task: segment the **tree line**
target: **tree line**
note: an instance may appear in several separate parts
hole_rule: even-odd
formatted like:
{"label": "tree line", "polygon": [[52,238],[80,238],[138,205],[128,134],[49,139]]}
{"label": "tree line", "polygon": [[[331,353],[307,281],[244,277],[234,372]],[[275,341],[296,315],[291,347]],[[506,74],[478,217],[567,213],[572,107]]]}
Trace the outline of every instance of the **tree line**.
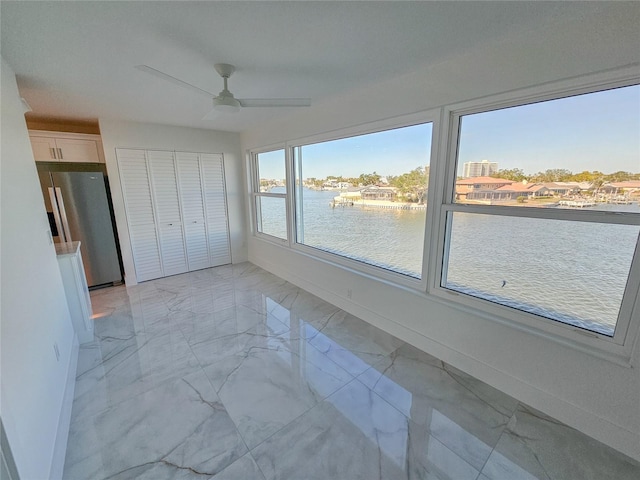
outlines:
{"label": "tree line", "polygon": [[[490,176],[520,182],[525,181],[529,183],[564,182],[587,182],[597,187],[610,182],[618,182],[630,180],[640,180],[640,173],[634,173],[622,171],[607,174],[597,171],[574,173],[566,169],[548,169],[543,172],[538,172],[534,174],[527,174],[522,169],[516,168],[512,169],[501,169]],[[420,166],[408,172],[396,176],[390,175],[386,177],[387,185],[396,188],[399,194],[404,200],[420,203],[424,203],[428,187],[429,177],[429,168]],[[313,178],[307,178],[304,183],[319,189],[327,182],[348,183],[354,186],[361,187],[380,185],[383,176],[375,172],[369,173],[363,173],[356,177],[335,176],[330,175],[323,179]]]}
{"label": "tree line", "polygon": [[[395,187],[400,195],[409,201],[424,203],[429,180],[429,168],[420,166],[408,172],[394,176],[392,175],[386,176],[387,182],[385,186]],[[348,183],[354,186],[364,187],[377,185],[381,185],[382,176],[375,171],[371,173],[362,173],[358,177],[328,176],[324,179],[308,178],[305,180],[308,185],[312,185],[317,188],[321,188],[326,182],[339,182]]]}
{"label": "tree line", "polygon": [[607,174],[597,171],[585,171],[578,173],[574,173],[566,169],[548,169],[543,172],[539,172],[534,174],[527,174],[521,169],[515,168],[513,169],[502,169],[490,175],[492,177],[505,179],[519,182],[526,181],[530,183],[563,182],[587,182],[592,184],[597,187],[605,183],[626,181],[631,180],[640,180],[640,173],[634,173],[622,171]]}

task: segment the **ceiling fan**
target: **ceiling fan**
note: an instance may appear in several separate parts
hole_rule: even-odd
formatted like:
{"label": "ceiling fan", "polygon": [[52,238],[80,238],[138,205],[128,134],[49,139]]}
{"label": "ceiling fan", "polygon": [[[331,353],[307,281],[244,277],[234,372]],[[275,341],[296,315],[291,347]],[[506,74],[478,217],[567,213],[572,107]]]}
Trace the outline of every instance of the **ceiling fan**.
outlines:
{"label": "ceiling fan", "polygon": [[311,100],[307,98],[283,98],[261,99],[236,99],[232,93],[228,90],[228,80],[235,70],[235,66],[228,64],[221,63],[213,65],[215,69],[222,78],[224,82],[223,90],[217,95],[190,84],[172,76],[146,65],[139,65],[135,67],[139,70],[148,73],[177,85],[207,96],[213,100],[213,110],[203,118],[206,120],[214,118],[216,113],[220,111],[225,112],[235,112],[239,111],[240,107],[307,107],[311,105]]}

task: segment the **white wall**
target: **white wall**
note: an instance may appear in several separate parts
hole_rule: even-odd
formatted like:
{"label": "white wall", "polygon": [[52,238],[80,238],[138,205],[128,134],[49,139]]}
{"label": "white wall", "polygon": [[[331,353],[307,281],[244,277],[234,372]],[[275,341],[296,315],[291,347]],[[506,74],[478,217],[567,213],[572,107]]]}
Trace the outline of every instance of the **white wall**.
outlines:
{"label": "white wall", "polygon": [[215,153],[223,153],[224,159],[229,220],[232,262],[237,263],[247,260],[246,230],[243,167],[240,152],[240,134],[234,133],[152,124],[119,121],[115,120],[100,119],[100,127],[118,232],[125,271],[125,280],[127,285],[134,285],[136,281],[134,266],[115,149],[120,148],[138,148],[168,150]]}
{"label": "white wall", "polygon": [[[61,464],[64,460],[64,447],[56,446],[59,427],[64,432],[64,425],[59,425],[59,420],[69,416],[63,413],[65,390],[70,379],[73,388],[77,346],[53,245],[49,241],[49,226],[14,73],[9,65],[2,58],[1,71],[1,119],[0,206],[2,226],[0,235],[1,355],[1,392],[0,413],[20,476],[24,479],[56,478],[61,472]],[[54,350],[54,341],[59,346],[60,358],[58,362]],[[54,450],[63,456],[54,459]]]}
{"label": "white wall", "polygon": [[[640,459],[640,343],[635,345],[630,368],[607,361],[547,339],[494,322],[476,312],[464,310],[435,298],[411,292],[249,236],[249,260],[469,373],[536,408],[635,458]],[[520,32],[491,45],[479,46],[461,56],[352,93],[338,100],[321,103],[283,120],[243,133],[242,140],[244,150],[463,101],[640,62],[639,9],[605,7],[598,18],[575,18],[564,23],[556,22],[536,31]],[[347,288],[352,290],[352,299],[346,298]]]}

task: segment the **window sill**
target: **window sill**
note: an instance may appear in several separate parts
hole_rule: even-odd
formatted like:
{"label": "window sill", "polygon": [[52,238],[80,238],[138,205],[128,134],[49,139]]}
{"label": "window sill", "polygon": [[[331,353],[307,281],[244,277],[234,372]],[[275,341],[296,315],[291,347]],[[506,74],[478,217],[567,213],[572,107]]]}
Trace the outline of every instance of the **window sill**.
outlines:
{"label": "window sill", "polygon": [[574,326],[547,319],[475,298],[460,298],[466,295],[442,288],[435,288],[427,293],[424,281],[409,278],[397,273],[387,271],[346,258],[340,258],[333,254],[300,244],[289,247],[287,241],[259,233],[252,237],[257,240],[307,258],[378,283],[382,285],[403,291],[426,301],[431,301],[477,318],[494,322],[555,343],[626,368],[632,368],[631,357],[631,349],[637,332],[629,330],[625,344],[621,345],[614,344],[610,338],[584,331]]}
{"label": "window sill", "polygon": [[631,351],[636,339],[637,332],[630,328],[624,345],[620,345],[613,342],[611,337],[587,331],[575,326],[525,312],[466,295],[440,287],[434,287],[426,296],[431,300],[459,311],[527,333],[571,348],[578,351],[610,362],[628,368],[632,368],[631,357]]}

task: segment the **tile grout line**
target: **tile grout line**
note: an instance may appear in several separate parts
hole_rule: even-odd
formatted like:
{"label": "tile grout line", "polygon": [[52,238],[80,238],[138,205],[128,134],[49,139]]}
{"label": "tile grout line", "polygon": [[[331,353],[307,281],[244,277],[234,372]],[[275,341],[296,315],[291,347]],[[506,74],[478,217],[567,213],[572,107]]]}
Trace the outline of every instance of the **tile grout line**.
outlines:
{"label": "tile grout line", "polygon": [[[497,447],[500,441],[506,433],[508,426],[511,421],[515,416],[521,406],[522,405],[520,401],[517,401],[516,406],[513,412],[507,421],[507,422],[491,451],[487,457],[480,470],[480,475],[479,473],[478,479],[483,474],[484,469]],[[485,477],[489,478],[488,475],[485,474]]]}
{"label": "tile grout line", "polygon": [[[193,372],[189,372],[189,375],[200,371],[222,405],[227,416],[233,425],[235,431],[245,448],[246,449],[246,453],[224,466],[219,472],[214,475],[215,476],[222,472],[244,456],[251,453],[244,438],[240,432],[236,423],[228,412],[227,406],[219,395],[205,371],[200,360],[193,350],[192,346],[191,346],[178,322],[175,325],[197,363],[197,368],[195,368]],[[256,461],[256,465],[260,468]],[[265,474],[260,470],[263,475]]]}
{"label": "tile grout line", "polygon": [[[389,396],[386,392],[383,383],[377,388],[377,384],[385,376],[386,371],[375,367],[385,365],[385,360],[393,359],[399,350],[408,345],[405,341],[391,352],[380,356],[370,363],[362,359],[357,349],[360,345],[362,349],[362,354],[380,355],[368,351],[372,348],[367,343],[367,338],[359,334],[353,336],[349,332],[356,327],[355,321],[348,321],[344,325],[347,337],[342,336],[340,331],[333,332],[333,329],[327,334],[329,341],[338,341],[333,339],[349,338],[349,343],[353,348],[344,347],[344,350],[352,352],[367,365],[364,371],[356,374],[351,371],[357,372],[359,370],[352,365],[353,362],[347,361],[344,367],[339,362],[341,357],[331,358],[328,351],[321,350],[322,342],[320,344],[311,343],[328,323],[319,329],[318,333],[311,338],[304,338],[304,335],[300,333],[297,335],[298,338],[292,339],[285,336],[295,334],[295,329],[292,330],[292,322],[305,321],[304,318],[311,318],[311,322],[315,322],[315,316],[308,317],[296,308],[296,314],[293,313],[295,307],[282,299],[280,294],[284,287],[272,284],[272,276],[278,280],[281,279],[265,270],[248,263],[249,267],[243,267],[235,271],[233,268],[224,271],[225,276],[228,272],[228,277],[221,276],[213,276],[191,277],[191,272],[169,278],[169,281],[165,281],[166,279],[159,279],[163,281],[157,283],[152,280],[143,286],[146,288],[134,290],[130,295],[127,288],[124,289],[126,299],[125,304],[121,306],[120,303],[123,299],[119,295],[111,301],[106,293],[100,292],[100,302],[102,308],[114,302],[118,307],[113,307],[114,311],[120,311],[123,308],[129,313],[132,319],[120,318],[119,315],[111,326],[105,325],[104,331],[108,333],[112,330],[117,332],[133,326],[133,338],[146,338],[146,341],[136,349],[146,348],[141,359],[145,358],[147,362],[156,357],[146,359],[149,347],[148,343],[155,338],[161,339],[156,343],[161,347],[161,353],[165,351],[165,346],[171,346],[171,357],[169,360],[174,359],[166,365],[164,361],[160,362],[162,365],[150,372],[143,369],[143,374],[147,376],[147,386],[150,381],[153,387],[148,390],[146,388],[134,394],[133,397],[123,397],[115,405],[110,405],[101,410],[101,412],[109,410],[121,403],[142,394],[145,394],[169,381],[195,374],[204,375],[207,383],[202,385],[208,385],[216,395],[217,399],[221,404],[227,417],[232,422],[236,436],[237,435],[242,444],[238,443],[238,446],[244,445],[246,453],[237,458],[218,471],[220,473],[230,467],[248,453],[251,460],[254,462],[264,479],[268,479],[264,469],[256,462],[255,451],[262,446],[268,450],[273,447],[264,443],[271,442],[272,445],[288,439],[290,435],[282,432],[287,428],[294,428],[292,425],[297,422],[304,426],[306,424],[300,420],[303,416],[313,415],[312,420],[326,420],[323,417],[326,412],[323,410],[319,412],[316,410],[322,406],[328,409],[331,403],[329,400],[342,392],[344,389],[358,385],[367,389],[360,392],[364,395],[366,392],[370,396],[369,402],[376,402],[382,400],[383,404],[392,407],[394,411],[398,412],[402,417],[398,419],[399,429],[402,429],[402,418],[404,418],[408,430],[412,422],[420,421],[419,419],[415,421],[412,418],[417,418],[412,409],[407,415],[391,401],[393,401],[401,406],[404,404],[391,395],[390,400],[381,395]],[[281,320],[279,316],[274,316],[287,330],[285,332],[271,335],[273,325],[266,325],[267,318],[270,312],[256,312],[260,317],[255,317],[260,321],[257,325],[265,327],[269,333],[260,336],[271,337],[285,343],[281,348],[292,355],[298,355],[302,359],[303,343],[304,342],[305,348],[311,348],[313,351],[308,351],[313,358],[317,354],[321,355],[314,360],[304,360],[309,366],[319,369],[328,375],[332,375],[331,372],[335,372],[334,367],[347,374],[342,381],[340,378],[335,378],[338,383],[345,382],[329,394],[318,396],[312,384],[306,381],[312,399],[315,402],[294,418],[287,421],[286,414],[283,420],[287,422],[275,431],[260,441],[250,449],[248,446],[247,441],[241,433],[235,420],[230,416],[227,406],[214,386],[214,383],[204,369],[247,352],[247,345],[239,341],[236,347],[240,346],[240,352],[224,354],[214,362],[205,366],[200,357],[195,352],[198,349],[187,339],[190,324],[186,323],[186,317],[181,314],[181,312],[187,311],[194,315],[198,315],[193,311],[203,309],[203,320],[211,320],[213,328],[217,328],[218,323],[224,320],[212,306],[211,311],[208,309],[213,300],[209,298],[211,294],[208,289],[216,290],[216,284],[220,283],[230,284],[233,290],[233,306],[223,310],[238,308],[239,294],[243,301],[254,302],[244,294],[253,295],[254,292],[260,292],[262,296],[271,297],[273,301],[278,302],[282,301],[282,307],[291,312],[289,323]],[[459,445],[457,441],[445,443],[445,439],[449,438],[443,429],[438,435],[431,430],[435,425],[429,424],[423,425],[426,433],[446,449],[446,455],[450,454],[478,472],[477,475],[473,477],[471,472],[469,478],[475,478],[477,480],[490,477],[484,471],[492,458],[494,458],[494,453],[499,454],[497,448],[504,441],[509,438],[509,425],[514,421],[521,408],[530,408],[515,398],[515,407],[509,415],[509,409],[502,409],[502,403],[489,395],[485,401],[482,389],[478,395],[471,384],[472,389],[462,384],[461,385],[490,406],[495,405],[505,412],[504,417],[507,420],[503,425],[501,420],[496,426],[502,428],[485,459],[481,462],[482,456],[474,455],[475,450]],[[373,379],[375,374],[380,375],[371,387],[365,383],[367,373],[370,373]],[[380,343],[382,340],[370,340],[374,342],[373,346],[380,346],[380,352],[383,353],[387,350],[388,344]],[[128,381],[128,376],[123,379],[118,378],[115,387],[116,389],[122,387],[121,383],[127,387],[128,384],[122,383]],[[310,293],[292,284],[289,285],[300,295],[301,292]],[[213,433],[207,436],[208,441],[216,441],[218,438],[228,438],[228,437],[216,437]],[[253,317],[242,317],[241,322],[246,323],[253,323]],[[424,468],[421,469],[426,473],[430,465],[436,465],[425,460]],[[444,384],[436,390],[441,393],[447,391]],[[399,366],[404,369],[400,371],[401,379],[404,378],[402,372],[408,373],[403,364]],[[162,318],[157,312],[166,310],[166,317]],[[158,309],[154,309],[150,305],[153,302],[158,302]],[[100,361],[95,368],[104,364],[101,354],[99,355]],[[479,469],[466,459],[469,458],[481,467]],[[207,358],[207,349],[198,351]],[[196,326],[201,323],[194,317],[189,317],[192,320],[196,320],[194,324]],[[392,370],[389,377],[398,380]],[[135,313],[142,315],[142,319],[133,317]],[[118,368],[119,364],[127,359],[121,360],[112,368]],[[320,391],[330,391],[331,388],[319,388]],[[347,396],[342,394],[341,400],[346,402]],[[226,394],[228,401],[233,400],[228,392]],[[200,334],[196,329],[193,336],[195,338]],[[112,316],[110,313],[104,320],[111,320]],[[221,367],[222,374],[226,372],[226,366]],[[170,335],[166,340],[159,338],[165,335]],[[168,369],[172,373],[165,375],[163,372]],[[452,449],[455,448],[465,455],[463,456]],[[238,332],[231,335],[239,335],[247,332]],[[96,337],[99,349],[101,340]],[[237,327],[238,317],[233,318]],[[375,446],[376,440],[368,439]],[[83,406],[86,407],[94,403],[94,400],[91,400],[91,403]],[[444,368],[441,368],[451,376],[451,373]],[[276,435],[281,436],[275,441],[273,440]],[[324,314],[321,318],[324,320],[318,324],[322,324],[324,321],[325,318]],[[195,289],[202,288],[204,293]],[[182,341],[185,343],[187,348],[184,349]],[[191,308],[184,310],[185,307],[190,305]],[[270,362],[272,353],[268,353]],[[212,351],[211,354],[216,355],[216,351]],[[135,299],[135,306],[132,303],[132,300]],[[218,378],[216,373],[212,378]],[[297,407],[289,413],[294,413]],[[393,335],[388,334],[391,338],[395,338]],[[371,326],[378,332],[378,328]],[[426,405],[427,408],[432,408],[432,406]],[[80,421],[85,417],[82,414]],[[442,362],[445,367],[449,365]],[[304,391],[305,397],[307,396],[306,390]],[[306,322],[313,326],[314,323]],[[219,339],[219,336],[211,340]],[[175,346],[179,344],[179,350]],[[76,377],[76,385],[79,379]],[[414,395],[420,395],[415,391]],[[276,477],[279,470],[276,469]],[[101,413],[91,414],[93,416]],[[135,309],[142,309],[138,312]],[[185,359],[190,361],[182,362]],[[279,327],[274,330],[279,331]],[[358,384],[354,384],[354,379]],[[338,308],[338,311],[344,311]],[[378,441],[378,450],[380,446]]]}
{"label": "tile grout line", "polygon": [[[256,465],[262,476],[266,480],[267,476],[266,475],[254,457],[251,450],[248,446],[244,437],[240,431],[236,422],[228,412],[228,409],[225,403],[212,383],[211,380],[204,370],[204,368],[200,359],[193,350],[192,346],[186,338],[182,329],[178,323],[177,326],[187,345],[192,354],[197,361],[199,370],[200,370],[223,406],[227,415],[234,426],[234,428],[238,436],[241,440],[246,449],[245,455],[249,455]],[[243,457],[240,457],[224,467],[220,472],[221,472],[232,465]],[[234,307],[228,307],[236,309],[237,305],[232,306]],[[307,412],[303,412],[302,415]]]}
{"label": "tile grout line", "polygon": [[[374,365],[369,365],[369,367],[359,374],[355,375],[348,371],[338,364],[316,346],[311,343],[310,339],[299,338],[298,341],[304,341],[308,345],[319,353],[333,364],[347,373],[351,378],[349,381],[328,395],[323,397],[314,405],[286,423],[280,428],[262,440],[251,449],[249,449],[245,439],[238,429],[235,421],[230,417],[234,424],[239,435],[248,451],[254,460],[253,451],[274,436],[306,414],[309,413],[331,397],[335,395],[341,390],[356,381],[370,392],[399,413],[405,418],[407,427],[409,428],[410,419],[394,405],[390,403],[376,392],[360,381],[359,377],[369,370],[374,369]],[[477,469],[466,460],[451,449],[436,436],[429,428],[428,430],[430,435],[439,442],[456,457],[461,459],[465,463],[478,472],[478,478],[481,474],[481,469]],[[209,383],[217,394],[226,411],[226,406],[211,382],[204,369],[201,361],[193,350],[191,344],[187,341],[190,349],[197,360],[200,368],[205,375]],[[402,344],[394,349],[391,353],[386,355],[375,364],[382,362],[386,358],[390,357],[407,343],[402,341]],[[262,474],[266,477],[264,472],[257,462],[256,463]],[[281,334],[273,337],[276,338],[286,334],[286,331]],[[178,326],[184,338],[184,333],[178,324]],[[264,311],[259,314],[264,317]],[[289,325],[289,332],[292,330]],[[296,289],[301,290],[298,286]],[[230,357],[235,355],[228,355]],[[223,361],[224,359],[218,360]]]}

